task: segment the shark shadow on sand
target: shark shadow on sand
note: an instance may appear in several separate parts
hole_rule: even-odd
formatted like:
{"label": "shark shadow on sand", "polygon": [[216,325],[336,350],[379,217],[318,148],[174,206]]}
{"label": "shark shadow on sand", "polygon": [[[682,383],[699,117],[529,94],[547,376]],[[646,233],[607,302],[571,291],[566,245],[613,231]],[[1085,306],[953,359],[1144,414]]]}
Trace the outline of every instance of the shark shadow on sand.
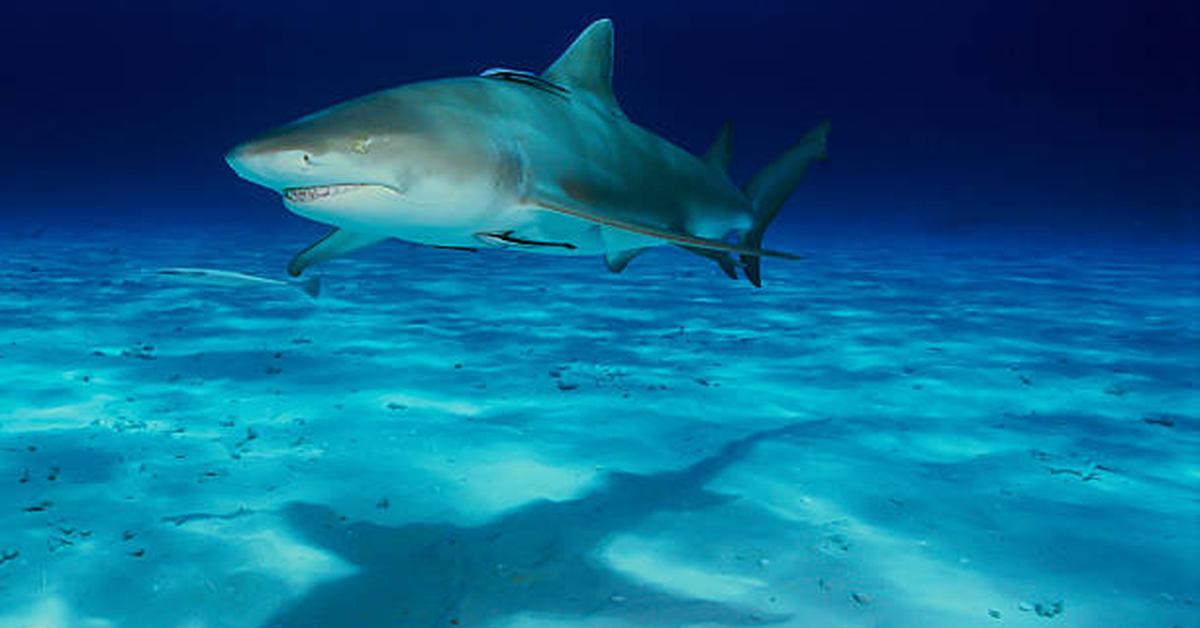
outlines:
{"label": "shark shadow on sand", "polygon": [[306,540],[336,554],[358,568],[354,575],[320,584],[265,623],[268,627],[387,626],[479,626],[525,612],[563,618],[609,617],[647,626],[709,622],[724,625],[751,625],[782,622],[788,617],[669,593],[607,568],[596,554],[606,541],[659,512],[696,510],[722,504],[737,498],[704,489],[722,471],[746,458],[760,441],[782,437],[824,434],[829,422],[820,420],[759,432],[724,445],[717,453],[680,470],[648,475],[617,472],[608,475],[600,487],[581,497],[564,501],[538,500],[480,526],[464,527],[446,523],[416,523],[392,528],[367,522],[346,523],[328,507],[301,503],[288,505],[283,512],[291,527]]}

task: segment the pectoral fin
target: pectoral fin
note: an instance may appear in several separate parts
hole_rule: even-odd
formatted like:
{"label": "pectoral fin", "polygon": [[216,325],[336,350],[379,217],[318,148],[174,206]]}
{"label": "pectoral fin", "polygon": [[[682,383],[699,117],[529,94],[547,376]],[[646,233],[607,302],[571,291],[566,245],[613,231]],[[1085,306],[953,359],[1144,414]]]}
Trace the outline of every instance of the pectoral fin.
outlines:
{"label": "pectoral fin", "polygon": [[350,254],[363,249],[387,239],[387,237],[368,234],[355,233],[340,229],[335,229],[323,238],[297,254],[288,264],[287,271],[292,277],[298,277],[309,267],[335,258]]}

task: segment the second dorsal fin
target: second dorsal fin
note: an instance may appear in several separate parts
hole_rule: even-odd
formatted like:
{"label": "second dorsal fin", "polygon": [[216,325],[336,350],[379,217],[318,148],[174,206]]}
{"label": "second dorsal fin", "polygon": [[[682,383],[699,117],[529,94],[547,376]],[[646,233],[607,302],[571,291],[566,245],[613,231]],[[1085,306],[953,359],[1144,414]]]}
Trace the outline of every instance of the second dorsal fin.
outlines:
{"label": "second dorsal fin", "polygon": [[707,164],[723,173],[728,174],[728,170],[732,156],[733,129],[731,121],[726,121],[722,126],[716,138],[704,156],[704,160]]}

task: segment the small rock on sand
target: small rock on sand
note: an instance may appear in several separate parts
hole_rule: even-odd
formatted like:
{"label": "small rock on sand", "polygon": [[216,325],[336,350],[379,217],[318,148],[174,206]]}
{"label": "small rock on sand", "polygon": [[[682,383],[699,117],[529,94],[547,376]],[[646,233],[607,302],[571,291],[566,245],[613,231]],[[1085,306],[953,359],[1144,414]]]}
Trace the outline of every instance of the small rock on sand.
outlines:
{"label": "small rock on sand", "polygon": [[1039,602],[1034,605],[1034,610],[1037,615],[1041,617],[1052,618],[1062,613],[1063,609],[1063,603],[1059,600],[1051,602]]}
{"label": "small rock on sand", "polygon": [[1018,605],[1018,609],[1023,612],[1028,612],[1033,611],[1037,616],[1047,618],[1053,618],[1059,615],[1063,612],[1063,604],[1061,600],[1056,600],[1052,601],[1040,601],[1033,603],[1023,601]]}

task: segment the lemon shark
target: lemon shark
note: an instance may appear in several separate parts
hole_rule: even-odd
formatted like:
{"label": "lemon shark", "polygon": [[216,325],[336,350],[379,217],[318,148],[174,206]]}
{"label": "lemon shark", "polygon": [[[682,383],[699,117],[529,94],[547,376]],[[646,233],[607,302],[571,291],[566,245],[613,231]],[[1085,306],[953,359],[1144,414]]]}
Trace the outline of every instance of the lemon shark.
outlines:
{"label": "lemon shark", "polygon": [[613,26],[606,18],[589,25],[559,58],[542,73],[495,68],[474,76],[414,83],[347,101],[267,132],[230,150],[225,159],[240,177],[279,192],[290,212],[335,227],[329,234],[294,257],[287,269],[295,277],[311,266],[393,238],[449,249],[503,248],[558,255],[603,255],[609,270],[620,273],[637,254],[655,245],[673,245],[714,260],[728,277],[736,279],[739,267],[750,282],[761,287],[761,257],[797,259],[795,254],[763,248],[763,235],[814,160],[825,158],[829,122],[821,123],[739,189],[728,175],[733,133],[727,122],[705,156],[694,155],[628,120],[612,92]]}

